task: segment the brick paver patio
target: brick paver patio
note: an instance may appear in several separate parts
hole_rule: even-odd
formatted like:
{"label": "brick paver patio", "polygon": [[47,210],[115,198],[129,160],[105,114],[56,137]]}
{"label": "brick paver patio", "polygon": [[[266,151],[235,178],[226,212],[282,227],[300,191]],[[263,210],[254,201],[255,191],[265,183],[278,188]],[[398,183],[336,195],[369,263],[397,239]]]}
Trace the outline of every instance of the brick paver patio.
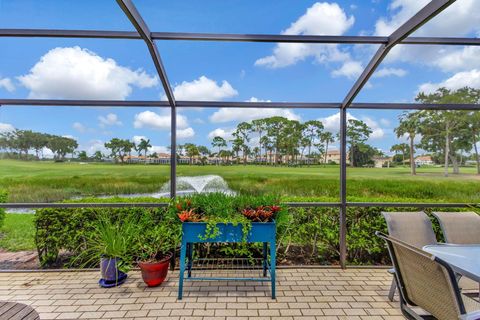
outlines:
{"label": "brick paver patio", "polygon": [[[94,271],[78,272],[36,272],[0,273],[0,300],[21,302],[30,305],[36,309],[42,319],[225,319],[353,319],[402,319],[397,302],[391,303],[386,297],[391,280],[385,269],[281,269],[277,270],[277,299],[272,301],[268,283],[263,284],[256,282],[218,282],[214,281],[186,282],[183,300],[177,301],[177,290],[178,272],[169,273],[167,281],[158,288],[146,288],[138,271],[132,271],[127,282],[120,287],[108,289],[100,288],[97,283],[99,273]],[[222,271],[215,271],[215,275],[219,276]]]}

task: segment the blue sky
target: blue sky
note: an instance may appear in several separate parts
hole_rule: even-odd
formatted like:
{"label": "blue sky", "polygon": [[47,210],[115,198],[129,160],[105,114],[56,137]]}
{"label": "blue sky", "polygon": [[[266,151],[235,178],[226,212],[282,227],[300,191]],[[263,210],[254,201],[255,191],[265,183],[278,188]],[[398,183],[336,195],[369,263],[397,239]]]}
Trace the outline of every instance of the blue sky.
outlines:
{"label": "blue sky", "polygon": [[[337,102],[342,100],[376,49],[374,45],[359,46],[209,42],[157,41],[158,46],[177,100],[262,101],[276,101]],[[0,98],[40,98],[150,100],[162,99],[164,94],[144,42],[121,40],[0,38]],[[299,0],[291,1],[158,1],[136,0],[136,4],[152,31],[293,34],[368,35],[387,35],[429,1],[425,0],[388,0],[320,2]],[[75,137],[83,149],[92,152],[100,149],[104,142],[114,137],[137,139],[142,136],[150,138],[157,151],[164,151],[169,142],[169,118],[167,109],[143,108],[121,108],[1,107],[0,112],[0,131],[12,128],[29,129]],[[411,102],[419,90],[432,92],[441,85],[454,89],[467,85],[480,88],[480,48],[435,46],[422,47],[404,45],[394,49],[356,100],[360,102]],[[114,1],[48,1],[0,0],[0,28],[45,28],[134,30]],[[335,110],[257,110],[198,109],[179,111],[179,143],[188,142],[209,145],[212,135],[219,134],[227,137],[237,122],[269,115],[281,115],[300,120],[321,119],[329,130],[336,131],[338,117]],[[460,0],[414,34],[420,36],[479,36],[480,2],[473,0]],[[351,116],[366,121],[374,131],[370,143],[384,150],[399,141],[393,133],[399,112],[365,110],[351,112]]]}

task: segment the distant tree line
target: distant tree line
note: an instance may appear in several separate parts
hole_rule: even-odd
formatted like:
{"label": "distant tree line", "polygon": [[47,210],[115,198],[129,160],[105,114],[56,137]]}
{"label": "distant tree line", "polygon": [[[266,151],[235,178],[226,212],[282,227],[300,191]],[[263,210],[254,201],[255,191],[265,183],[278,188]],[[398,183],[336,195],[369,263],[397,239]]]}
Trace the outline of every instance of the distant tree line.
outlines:
{"label": "distant tree line", "polygon": [[44,133],[36,132],[29,130],[12,130],[14,131],[5,132],[0,134],[0,150],[4,150],[8,157],[22,159],[28,159],[32,156],[29,152],[34,152],[35,158],[38,159],[43,158],[44,149],[49,149],[53,154],[55,160],[63,161],[67,154],[73,154],[78,146],[77,140],[71,138]]}
{"label": "distant tree line", "polygon": [[[319,120],[313,120],[302,122],[277,116],[239,123],[232,134],[232,139],[228,140],[219,136],[213,137],[212,146],[216,151],[215,156],[221,158],[223,162],[228,162],[231,158],[235,158],[237,162],[247,163],[249,156],[256,163],[261,163],[270,165],[297,164],[328,163],[327,157],[329,146],[339,138],[331,132],[325,129],[324,124]],[[381,155],[380,151],[366,143],[372,132],[365,122],[355,119],[348,119],[347,140],[349,152],[349,158],[351,166],[364,166],[372,163],[372,156]]]}

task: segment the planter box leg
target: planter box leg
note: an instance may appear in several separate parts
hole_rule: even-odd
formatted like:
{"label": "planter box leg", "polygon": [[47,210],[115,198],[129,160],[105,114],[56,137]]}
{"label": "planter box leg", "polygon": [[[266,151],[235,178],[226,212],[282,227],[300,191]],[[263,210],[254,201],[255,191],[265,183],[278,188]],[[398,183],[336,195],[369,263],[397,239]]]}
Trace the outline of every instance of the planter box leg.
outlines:
{"label": "planter box leg", "polygon": [[270,267],[271,285],[272,299],[276,299],[276,290],[275,286],[276,276],[275,272],[276,270],[276,245],[275,238],[274,240],[270,242]]}
{"label": "planter box leg", "polygon": [[189,278],[191,277],[191,273],[193,262],[192,257],[193,259],[193,248],[194,244],[192,243],[188,243],[187,246],[187,253],[188,263],[187,268],[188,272],[187,273],[187,277]]}
{"label": "planter box leg", "polygon": [[178,295],[178,299],[181,300],[183,296],[183,285],[185,268],[185,264],[187,247],[187,243],[184,243],[182,240],[180,259],[180,265],[179,284]]}
{"label": "planter box leg", "polygon": [[267,248],[268,243],[266,242],[264,242],[263,245],[263,277],[266,277],[267,275],[267,261],[268,257]]}

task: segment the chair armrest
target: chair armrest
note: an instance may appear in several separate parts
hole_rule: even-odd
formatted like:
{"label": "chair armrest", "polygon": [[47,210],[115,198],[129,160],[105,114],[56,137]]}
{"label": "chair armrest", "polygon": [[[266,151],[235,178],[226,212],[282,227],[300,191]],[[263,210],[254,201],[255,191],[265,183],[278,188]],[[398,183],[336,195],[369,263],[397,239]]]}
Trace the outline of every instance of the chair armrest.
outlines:
{"label": "chair armrest", "polygon": [[460,320],[479,320],[480,318],[480,310],[476,311],[475,311],[465,314],[464,314],[460,316]]}

